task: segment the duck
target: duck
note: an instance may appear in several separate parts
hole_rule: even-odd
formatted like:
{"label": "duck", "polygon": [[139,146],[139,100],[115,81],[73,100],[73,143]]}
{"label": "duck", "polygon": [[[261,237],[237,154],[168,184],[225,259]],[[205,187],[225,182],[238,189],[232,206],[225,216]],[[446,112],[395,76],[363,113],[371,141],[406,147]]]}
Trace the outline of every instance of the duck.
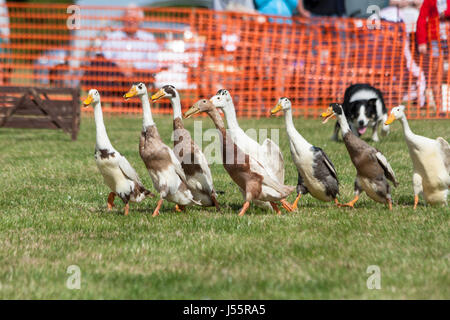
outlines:
{"label": "duck", "polygon": [[90,89],[87,97],[83,102],[85,108],[93,104],[94,110],[94,115],[96,127],[96,143],[94,155],[97,167],[104,179],[105,184],[111,189],[107,199],[107,207],[110,211],[114,206],[114,198],[117,196],[122,200],[125,205],[124,210],[124,215],[127,216],[129,212],[129,202],[140,202],[148,197],[154,197],[155,195],[145,188],[137,173],[126,158],[122,155],[113,147],[107,134],[103,119],[100,94],[97,89]]}
{"label": "duck", "polygon": [[231,95],[227,89],[220,89],[214,96],[210,98],[215,107],[221,109],[225,115],[230,136],[240,149],[244,152],[254,155],[260,162],[264,163],[269,172],[279,183],[283,184],[285,175],[284,160],[282,153],[277,144],[270,139],[265,139],[261,145],[247,134],[244,131],[239,125],[236,115],[235,107]]}
{"label": "duck", "polygon": [[[270,139],[265,139],[261,145],[247,134],[239,125],[237,120],[235,107],[230,92],[225,89],[220,89],[210,100],[214,105],[217,108],[223,112],[226,119],[228,131],[233,140],[241,150],[256,157],[260,162],[264,164],[272,178],[278,181],[279,183],[284,184],[285,172],[283,155],[277,144]],[[258,207],[271,210],[272,208],[269,202],[254,200],[254,202]],[[243,190],[240,192],[244,194]]]}
{"label": "duck", "polygon": [[266,167],[259,161],[250,154],[246,153],[235,143],[230,134],[225,128],[224,123],[218,111],[212,102],[208,99],[201,99],[194,104],[184,113],[184,117],[188,118],[196,114],[205,113],[210,117],[217,129],[221,135],[222,161],[224,168],[230,176],[233,181],[244,191],[244,203],[238,215],[242,217],[248,209],[252,200],[268,201],[276,213],[280,216],[281,212],[276,202],[280,202],[283,208],[292,213],[293,207],[284,199],[294,191],[295,187],[282,184],[272,178]]}
{"label": "duck", "polygon": [[143,127],[140,138],[139,147],[139,152],[152,180],[154,187],[160,194],[160,198],[151,216],[155,217],[159,215],[161,206],[165,200],[176,204],[175,211],[183,211],[185,206],[196,205],[200,205],[200,203],[194,199],[193,195],[189,188],[185,174],[179,161],[171,148],[166,145],[162,140],[152,116],[147,89],[144,83],[133,84],[128,92],[124,94],[124,98],[128,99],[136,96],[140,98],[143,110]]}
{"label": "duck", "polygon": [[275,115],[282,110],[284,115],[286,130],[289,140],[292,159],[297,168],[299,177],[297,188],[297,197],[292,205],[295,210],[301,195],[309,193],[314,197],[322,201],[333,201],[338,205],[337,195],[339,194],[339,183],[335,167],[330,159],[322,149],[311,144],[297,131],[293,123],[292,114],[292,105],[290,100],[285,97],[281,97],[276,105],[271,111],[271,115]]}
{"label": "duck", "polygon": [[431,205],[440,204],[447,205],[447,198],[449,193],[450,183],[450,148],[449,144],[444,138],[440,137],[433,139],[418,135],[413,133],[409,126],[405,112],[405,105],[399,105],[391,110],[388,118],[385,122],[386,126],[392,124],[395,120],[399,120],[403,128],[404,137],[409,150],[409,153],[413,163],[413,175],[414,207],[416,210],[419,200],[419,195],[423,194],[425,201]]}
{"label": "duck", "polygon": [[354,184],[355,195],[354,199],[347,203],[339,205],[345,207],[354,207],[354,204],[358,201],[360,193],[363,191],[373,200],[380,203],[388,204],[390,210],[392,210],[392,199],[390,185],[388,182],[389,179],[397,188],[398,183],[395,177],[395,173],[386,158],[381,152],[353,134],[343,111],[342,105],[333,102],[326,111],[320,115],[324,118],[323,123],[325,123],[331,118],[336,117],[341,129],[344,142],[351,159],[357,171],[356,178]]}
{"label": "duck", "polygon": [[170,99],[173,110],[174,149],[174,153],[180,162],[186,177],[188,186],[196,200],[206,207],[213,206],[219,211],[220,207],[217,200],[217,195],[214,188],[212,174],[206,158],[201,150],[191,137],[189,131],[185,129],[182,119],[182,110],[179,93],[173,85],[165,85],[150,97],[153,103],[162,98],[166,98]]}

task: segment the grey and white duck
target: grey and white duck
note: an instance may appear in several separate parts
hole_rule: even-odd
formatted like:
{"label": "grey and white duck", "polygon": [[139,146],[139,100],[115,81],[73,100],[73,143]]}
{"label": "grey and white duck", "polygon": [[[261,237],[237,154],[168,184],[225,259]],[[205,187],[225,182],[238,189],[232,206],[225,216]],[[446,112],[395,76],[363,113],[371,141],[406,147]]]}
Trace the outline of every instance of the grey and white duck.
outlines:
{"label": "grey and white duck", "polygon": [[309,193],[314,197],[322,201],[333,201],[338,204],[337,196],[339,193],[339,183],[335,167],[330,159],[322,149],[311,144],[297,131],[294,125],[292,117],[292,103],[288,98],[282,97],[271,111],[272,116],[273,115],[283,110],[284,115],[286,130],[289,140],[290,148],[292,159],[297,168],[299,175],[297,189],[297,197],[293,205],[296,210],[301,195]]}

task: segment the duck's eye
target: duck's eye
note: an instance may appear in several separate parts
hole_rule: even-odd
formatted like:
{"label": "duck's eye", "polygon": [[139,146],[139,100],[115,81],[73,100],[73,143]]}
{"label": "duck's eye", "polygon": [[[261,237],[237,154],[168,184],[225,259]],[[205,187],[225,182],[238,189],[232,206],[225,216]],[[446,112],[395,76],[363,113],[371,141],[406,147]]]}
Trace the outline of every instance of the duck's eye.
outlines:
{"label": "duck's eye", "polygon": [[218,100],[220,100],[220,97],[218,97]]}
{"label": "duck's eye", "polygon": [[140,85],[137,87],[140,89],[142,89],[142,86]]}

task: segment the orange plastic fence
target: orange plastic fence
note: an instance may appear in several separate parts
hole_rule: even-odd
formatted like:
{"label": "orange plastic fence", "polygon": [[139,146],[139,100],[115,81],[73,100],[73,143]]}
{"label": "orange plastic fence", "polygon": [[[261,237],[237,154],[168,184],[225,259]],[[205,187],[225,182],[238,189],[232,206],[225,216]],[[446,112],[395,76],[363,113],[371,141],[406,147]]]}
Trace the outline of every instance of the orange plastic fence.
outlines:
{"label": "orange plastic fence", "polygon": [[[445,24],[446,39],[440,41],[438,58],[430,54],[421,55],[417,53],[414,36],[406,33],[404,24],[381,22],[378,28],[369,28],[365,19],[335,18],[291,19],[248,14],[223,12],[194,8],[144,8],[145,15],[136,40],[121,41],[124,7],[81,7],[79,12],[67,10],[67,5],[55,5],[8,3],[10,38],[0,44],[0,66],[4,71],[0,83],[25,86],[80,86],[84,91],[95,86],[100,92],[107,111],[118,113],[137,113],[142,111],[136,102],[125,102],[122,96],[134,82],[145,82],[152,93],[162,85],[171,84],[178,88],[182,96],[182,104],[186,108],[199,98],[213,96],[218,89],[225,88],[231,92],[239,116],[254,117],[265,117],[281,95],[292,99],[295,116],[316,117],[331,102],[342,101],[346,87],[354,83],[368,83],[382,90],[388,109],[400,103],[406,104],[409,118],[450,118],[450,93],[447,89],[450,82],[448,69],[449,25]],[[153,113],[170,113],[167,102],[162,102],[153,107]]]}

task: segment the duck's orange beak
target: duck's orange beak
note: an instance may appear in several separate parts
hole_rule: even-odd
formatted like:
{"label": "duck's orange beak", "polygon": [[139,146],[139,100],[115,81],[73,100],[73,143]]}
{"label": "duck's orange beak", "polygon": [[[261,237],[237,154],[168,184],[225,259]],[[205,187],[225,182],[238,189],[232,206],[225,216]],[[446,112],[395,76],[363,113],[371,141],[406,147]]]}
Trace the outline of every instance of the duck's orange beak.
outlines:
{"label": "duck's orange beak", "polygon": [[195,104],[189,108],[184,114],[184,118],[188,118],[200,112],[200,110]]}
{"label": "duck's orange beak", "polygon": [[165,96],[165,93],[163,89],[160,89],[160,90],[151,96],[152,103],[153,102],[154,102],[161,98]]}
{"label": "duck's orange beak", "polygon": [[282,108],[281,104],[277,104],[271,111],[271,115],[275,115],[277,113],[281,110],[282,110]]}
{"label": "duck's orange beak", "polygon": [[126,99],[128,99],[137,95],[137,91],[135,86],[132,86],[130,90],[122,96]]}
{"label": "duck's orange beak", "polygon": [[326,111],[321,114],[321,117],[325,119],[321,122],[324,124],[330,119],[334,117],[335,117],[335,115],[332,107],[329,107]]}
{"label": "duck's orange beak", "polygon": [[389,125],[395,121],[396,120],[395,115],[391,112],[388,118],[385,122],[385,125]]}
{"label": "duck's orange beak", "polygon": [[87,95],[89,96],[83,101],[84,107],[87,107],[92,103],[93,99],[91,95]]}

